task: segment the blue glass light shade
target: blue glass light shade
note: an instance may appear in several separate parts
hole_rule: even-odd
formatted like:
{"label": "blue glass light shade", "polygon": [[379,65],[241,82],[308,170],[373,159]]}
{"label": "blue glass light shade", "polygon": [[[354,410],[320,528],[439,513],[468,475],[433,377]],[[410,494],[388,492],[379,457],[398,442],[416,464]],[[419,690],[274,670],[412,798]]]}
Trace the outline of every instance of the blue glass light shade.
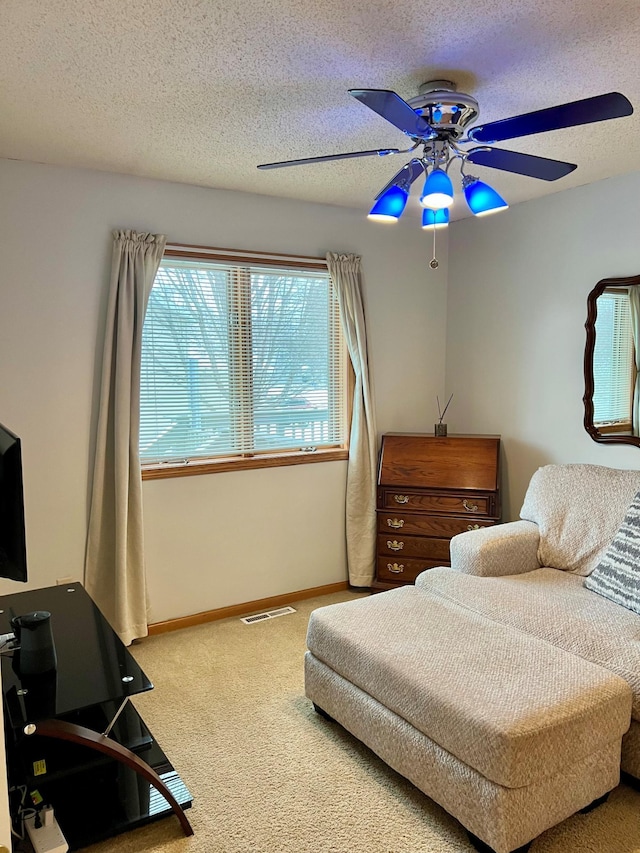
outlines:
{"label": "blue glass light shade", "polygon": [[444,228],[448,226],[449,222],[449,210],[445,208],[445,209],[434,210],[430,209],[424,209],[422,217],[422,228],[425,230],[430,230]]}
{"label": "blue glass light shade", "polygon": [[402,214],[406,205],[408,197],[408,193],[403,189],[395,185],[393,185],[378,199],[368,215],[368,218],[379,221],[396,222]]}
{"label": "blue glass light shade", "polygon": [[464,192],[467,203],[474,215],[479,216],[487,215],[508,208],[508,204],[495,190],[485,183],[477,179],[469,182],[465,181]]}
{"label": "blue glass light shade", "polygon": [[433,209],[442,209],[453,205],[453,186],[450,178],[441,168],[435,168],[428,176],[426,180],[420,202],[423,207]]}

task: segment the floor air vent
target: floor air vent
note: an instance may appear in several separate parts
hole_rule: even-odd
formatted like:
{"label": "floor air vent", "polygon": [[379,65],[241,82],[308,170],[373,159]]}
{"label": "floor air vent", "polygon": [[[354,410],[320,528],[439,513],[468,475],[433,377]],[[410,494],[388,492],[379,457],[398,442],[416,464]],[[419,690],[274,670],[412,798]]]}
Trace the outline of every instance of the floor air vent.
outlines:
{"label": "floor air vent", "polygon": [[290,607],[284,607],[241,618],[241,621],[247,624],[251,624],[255,622],[263,621],[296,612],[294,608]]}

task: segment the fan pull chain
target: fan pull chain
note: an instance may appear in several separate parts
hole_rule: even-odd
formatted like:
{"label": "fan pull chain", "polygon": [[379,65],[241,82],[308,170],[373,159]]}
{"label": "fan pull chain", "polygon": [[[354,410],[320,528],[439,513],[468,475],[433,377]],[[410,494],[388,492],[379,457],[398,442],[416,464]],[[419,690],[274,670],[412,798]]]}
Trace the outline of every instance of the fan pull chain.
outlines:
{"label": "fan pull chain", "polygon": [[433,239],[433,257],[429,264],[429,265],[432,270],[437,270],[439,263],[436,257],[436,237],[435,218],[435,214],[434,216]]}

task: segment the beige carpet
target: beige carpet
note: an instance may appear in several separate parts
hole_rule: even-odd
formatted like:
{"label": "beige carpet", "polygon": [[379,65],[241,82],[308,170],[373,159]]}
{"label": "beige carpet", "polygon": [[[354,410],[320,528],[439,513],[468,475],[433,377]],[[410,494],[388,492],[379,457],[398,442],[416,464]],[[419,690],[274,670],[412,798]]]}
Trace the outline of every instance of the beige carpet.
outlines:
{"label": "beige carpet", "polygon": [[[184,839],[175,816],[86,849],[92,853],[286,853],[472,853],[461,825],[339,727],[318,717],[304,696],[302,663],[308,614],[316,607],[356,596],[345,593],[295,603],[295,614],[247,626],[235,618],[150,638],[133,647],[134,655],[155,685],[154,691],[136,698],[136,705],[195,797],[193,808],[187,812],[196,834]],[[536,853],[640,853],[640,794],[622,784],[604,805],[589,814],[575,816],[538,837],[530,849]]]}

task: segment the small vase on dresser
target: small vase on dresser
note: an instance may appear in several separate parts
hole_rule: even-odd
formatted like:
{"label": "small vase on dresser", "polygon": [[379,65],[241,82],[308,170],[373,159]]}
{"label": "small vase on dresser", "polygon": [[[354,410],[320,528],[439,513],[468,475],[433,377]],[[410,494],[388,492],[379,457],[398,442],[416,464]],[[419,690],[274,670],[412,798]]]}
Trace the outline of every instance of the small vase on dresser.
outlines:
{"label": "small vase on dresser", "polygon": [[389,433],[382,436],[377,495],[377,544],[376,573],[372,589],[389,589],[414,582],[419,573],[433,567],[450,565],[449,544],[451,537],[462,532],[496,524],[501,516],[499,474],[500,437],[492,435],[451,435],[443,437],[426,434]]}

